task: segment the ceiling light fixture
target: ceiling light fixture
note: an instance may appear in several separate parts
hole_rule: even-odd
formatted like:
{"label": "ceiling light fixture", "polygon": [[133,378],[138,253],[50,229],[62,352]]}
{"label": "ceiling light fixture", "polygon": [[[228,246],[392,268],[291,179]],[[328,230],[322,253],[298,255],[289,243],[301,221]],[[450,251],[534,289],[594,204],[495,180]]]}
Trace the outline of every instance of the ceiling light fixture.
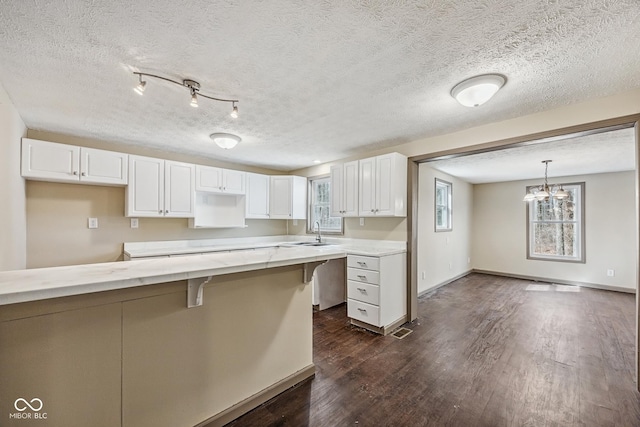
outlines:
{"label": "ceiling light fixture", "polygon": [[554,185],[549,187],[547,178],[548,164],[553,160],[544,160],[541,162],[545,164],[545,169],[544,184],[536,187],[531,187],[529,191],[522,200],[527,202],[536,200],[541,201],[547,201],[551,197],[558,200],[564,200],[570,197],[570,193],[563,189],[562,186]]}
{"label": "ceiling light fixture", "polygon": [[235,147],[242,139],[238,136],[233,134],[225,133],[214,133],[209,136],[218,146],[224,149],[230,149]]}
{"label": "ceiling light fixture", "polygon": [[200,93],[200,84],[196,81],[190,79],[186,79],[181,82],[160,76],[141,72],[134,72],[132,73],[139,76],[139,84],[134,89],[136,93],[143,94],[146,86],[146,81],[143,80],[143,76],[156,78],[176,84],[185,87],[190,91],[191,97],[190,105],[193,107],[198,107],[198,96],[217,101],[232,103],[232,108],[231,117],[238,118],[238,108],[236,104],[239,100],[217,98]]}
{"label": "ceiling light fixture", "polygon": [[473,77],[465,80],[455,85],[450,94],[461,104],[468,107],[477,107],[485,103],[490,100],[506,82],[506,77],[496,74],[487,74]]}

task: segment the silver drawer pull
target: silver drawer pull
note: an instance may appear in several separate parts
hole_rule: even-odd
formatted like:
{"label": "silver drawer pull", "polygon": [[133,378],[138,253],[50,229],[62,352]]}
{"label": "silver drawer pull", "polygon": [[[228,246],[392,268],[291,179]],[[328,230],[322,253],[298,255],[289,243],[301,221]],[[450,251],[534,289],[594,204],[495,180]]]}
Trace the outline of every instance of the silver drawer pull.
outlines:
{"label": "silver drawer pull", "polygon": [[366,289],[362,288],[357,288],[357,290],[361,292],[366,294],[366,292],[367,294]]}
{"label": "silver drawer pull", "polygon": [[358,261],[357,260],[357,264],[362,266],[366,266],[367,265],[366,262]]}
{"label": "silver drawer pull", "polygon": [[366,280],[367,278],[366,276],[362,275],[357,275],[357,277],[363,280]]}
{"label": "silver drawer pull", "polygon": [[358,311],[365,313],[366,313],[366,309],[360,308],[358,308]]}

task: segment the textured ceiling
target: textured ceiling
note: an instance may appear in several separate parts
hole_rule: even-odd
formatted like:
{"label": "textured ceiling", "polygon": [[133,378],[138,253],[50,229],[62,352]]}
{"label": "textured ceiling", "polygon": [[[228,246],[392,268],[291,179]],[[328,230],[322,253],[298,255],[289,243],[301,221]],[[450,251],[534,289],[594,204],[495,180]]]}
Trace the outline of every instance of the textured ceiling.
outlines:
{"label": "textured ceiling", "polygon": [[541,143],[442,160],[433,161],[428,163],[431,167],[474,184],[541,178],[545,175],[543,160],[553,160],[549,164],[548,177],[558,177],[635,170],[635,136],[633,127],[608,132],[585,136],[580,136],[559,141]]}
{"label": "textured ceiling", "polygon": [[[360,0],[290,1],[132,0],[3,0],[0,10],[0,80],[26,124],[33,129],[144,146],[284,170],[310,166],[313,160],[330,161],[425,137],[515,117],[640,87],[640,2],[636,0],[486,0],[422,1]],[[466,77],[494,71],[506,75],[508,84],[488,103],[477,109],[464,108],[449,96],[451,87]],[[229,118],[229,105],[201,99],[199,109],[190,108],[187,89],[151,79],[143,98],[131,91],[138,79],[131,72],[137,70],[180,80],[188,78],[199,81],[206,95],[239,99],[240,118]],[[208,139],[212,132],[233,132],[244,139],[234,150],[223,151]]]}

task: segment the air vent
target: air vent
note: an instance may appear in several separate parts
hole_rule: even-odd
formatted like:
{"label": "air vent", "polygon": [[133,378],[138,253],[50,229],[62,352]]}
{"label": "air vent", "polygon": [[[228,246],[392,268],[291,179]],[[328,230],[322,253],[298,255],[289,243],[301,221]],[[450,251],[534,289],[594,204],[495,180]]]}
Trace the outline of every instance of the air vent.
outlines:
{"label": "air vent", "polygon": [[393,332],[391,335],[398,339],[402,339],[408,335],[413,331],[410,329],[402,327]]}

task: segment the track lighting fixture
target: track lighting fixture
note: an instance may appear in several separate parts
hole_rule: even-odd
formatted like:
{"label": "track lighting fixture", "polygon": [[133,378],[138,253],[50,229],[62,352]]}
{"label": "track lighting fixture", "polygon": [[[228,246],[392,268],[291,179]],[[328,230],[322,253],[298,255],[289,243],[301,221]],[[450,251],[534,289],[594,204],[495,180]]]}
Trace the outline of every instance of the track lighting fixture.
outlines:
{"label": "track lighting fixture", "polygon": [[143,76],[147,77],[151,77],[163,80],[185,87],[190,91],[191,97],[190,105],[193,107],[198,107],[198,96],[221,102],[227,102],[232,104],[232,110],[231,115],[234,119],[238,117],[238,108],[236,104],[239,100],[217,98],[200,93],[200,85],[197,81],[186,79],[180,82],[161,76],[139,72],[134,72],[132,73],[139,76],[139,84],[134,89],[138,94],[143,95],[145,88],[147,82],[143,80]]}

